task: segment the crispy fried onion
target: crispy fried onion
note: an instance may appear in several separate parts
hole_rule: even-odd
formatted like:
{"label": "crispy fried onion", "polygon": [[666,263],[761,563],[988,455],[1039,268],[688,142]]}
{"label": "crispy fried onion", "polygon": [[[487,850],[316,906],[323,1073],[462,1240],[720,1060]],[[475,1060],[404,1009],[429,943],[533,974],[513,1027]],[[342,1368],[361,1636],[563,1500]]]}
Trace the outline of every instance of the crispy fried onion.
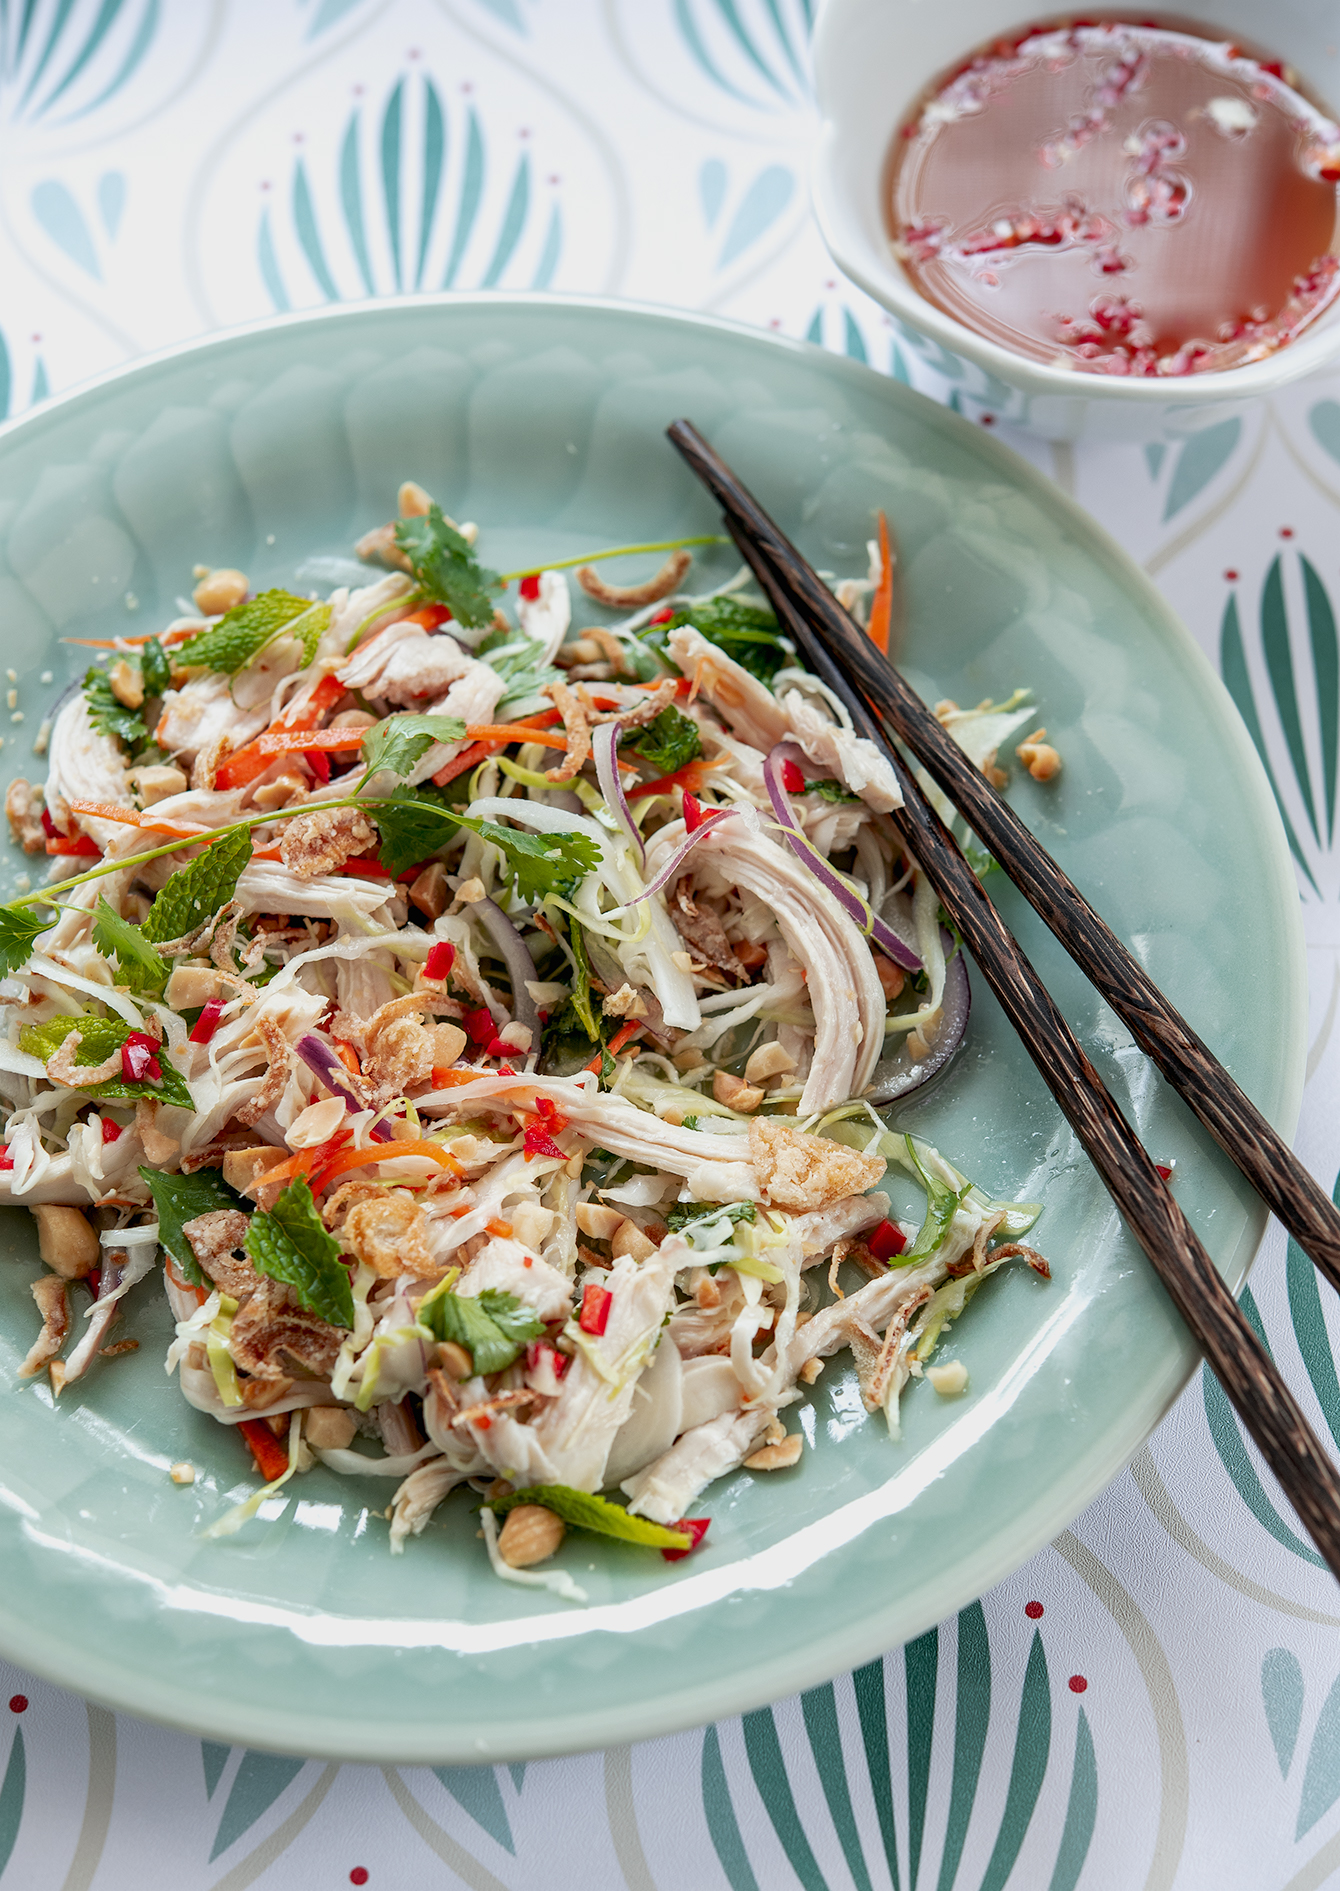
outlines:
{"label": "crispy fried onion", "polygon": [[556,783],[565,782],[575,777],[591,754],[590,711],[577,693],[562,682],[556,681],[544,686],[543,693],[551,698],[562,717],[568,745],[565,757],[557,767],[546,771],[546,779]]}
{"label": "crispy fried onion", "polygon": [[160,1101],[141,1098],[136,1103],[135,1129],[140,1138],[147,1160],[154,1167],[163,1166],[177,1158],[181,1143],[158,1128],[157,1120],[160,1107]]}
{"label": "crispy fried onion", "polygon": [[[274,1389],[274,1381],[287,1377],[279,1360],[284,1353],[306,1371],[320,1377],[327,1376],[334,1365],[344,1332],[290,1303],[285,1285],[265,1279],[243,1304],[234,1319],[229,1340],[235,1364],[253,1376],[254,1396],[269,1398]],[[243,1387],[245,1398],[252,1387]]]}
{"label": "crispy fried onion", "polygon": [[82,1041],[82,1034],[78,1029],[69,1033],[46,1063],[46,1074],[52,1082],[66,1087],[86,1088],[121,1076],[121,1051],[119,1047],[100,1064],[91,1066],[76,1066],[75,1058]]}
{"label": "crispy fried onion", "polygon": [[[417,1084],[430,1080],[434,1067],[455,1063],[463,1038],[458,1028],[427,1025],[412,1013],[435,1009],[458,1014],[460,1006],[441,989],[427,988],[406,994],[383,1005],[364,1023],[343,1012],[337,1013],[331,1027],[333,1036],[353,1043],[363,1056],[362,1076],[349,1075],[346,1080],[359,1096],[384,1102]],[[448,1029],[452,1034],[449,1040],[439,1035]]]}
{"label": "crispy fried onion", "polygon": [[912,1315],[930,1300],[933,1290],[927,1285],[910,1296],[898,1309],[888,1326],[882,1342],[863,1325],[852,1326],[851,1349],[857,1368],[858,1380],[863,1400],[868,1410],[874,1411],[881,1405],[898,1346],[905,1334]]}
{"label": "crispy fried onion", "polygon": [[43,1329],[19,1368],[18,1376],[24,1379],[37,1376],[58,1354],[71,1328],[67,1287],[64,1279],[54,1274],[46,1274],[32,1283],[31,1289],[43,1321]]}
{"label": "crispy fried onion", "polygon": [[268,1070],[258,1089],[236,1112],[237,1120],[248,1127],[253,1127],[280,1101],[289,1075],[292,1053],[288,1041],[279,1027],[272,1019],[262,1016],[255,1020],[254,1032],[263,1042],[267,1054]]}
{"label": "crispy fried onion", "polygon": [[578,582],[587,594],[599,602],[612,608],[635,609],[658,601],[674,592],[692,562],[692,554],[683,548],[671,554],[652,578],[639,585],[621,586],[608,584],[590,564],[580,567],[575,574]]}
{"label": "crispy fried onion", "polygon": [[479,1423],[483,1419],[490,1418],[495,1412],[529,1406],[537,1401],[539,1394],[527,1388],[499,1392],[486,1400],[459,1411],[451,1420],[454,1429]]}

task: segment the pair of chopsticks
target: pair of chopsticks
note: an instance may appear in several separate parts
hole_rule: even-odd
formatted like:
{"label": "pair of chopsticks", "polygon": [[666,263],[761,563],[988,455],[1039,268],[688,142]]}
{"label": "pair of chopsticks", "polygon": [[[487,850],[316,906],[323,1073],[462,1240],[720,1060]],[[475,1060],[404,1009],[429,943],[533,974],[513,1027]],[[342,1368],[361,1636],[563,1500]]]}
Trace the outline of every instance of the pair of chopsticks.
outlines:
{"label": "pair of chopsticks", "polygon": [[681,419],[668,428],[669,439],[721,506],[728,529],[787,632],[809,665],[849,708],[855,730],[888,753],[902,788],[904,806],[891,817],[901,839],[918,862],[1095,1168],[1326,1562],[1340,1580],[1340,1477],[1183,1213],[1043,984],[894,746],[895,736],[934,779],[1157,1066],[1334,1286],[1340,1287],[1340,1212],[1049,855],[845,610],[693,424]]}

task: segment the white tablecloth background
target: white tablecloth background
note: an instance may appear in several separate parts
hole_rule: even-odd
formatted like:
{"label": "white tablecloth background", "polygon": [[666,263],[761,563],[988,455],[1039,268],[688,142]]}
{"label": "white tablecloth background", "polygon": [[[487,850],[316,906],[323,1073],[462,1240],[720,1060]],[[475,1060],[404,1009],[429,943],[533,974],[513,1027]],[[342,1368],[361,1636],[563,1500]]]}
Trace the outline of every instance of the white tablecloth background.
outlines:
{"label": "white tablecloth background", "polygon": [[[1125,1474],[1056,1543],[977,1606],[883,1663],[884,1739],[869,1719],[879,1671],[850,1679],[717,1727],[576,1759],[480,1771],[335,1767],[219,1748],[102,1710],[12,1669],[0,1676],[0,1878],[18,1891],[242,1891],[242,1887],[583,1887],[976,1891],[1311,1891],[1340,1868],[1340,1595],[1202,1375]],[[956,380],[835,274],[807,211],[809,0],[8,0],[0,20],[0,415],[159,346],[279,309],[447,285],[597,291],[720,313],[846,351],[993,425],[990,389]],[[1311,975],[1311,1052],[1298,1149],[1328,1187],[1339,1165],[1340,869],[1324,801],[1305,574],[1339,600],[1340,379],[1307,384],[1240,419],[1145,447],[1060,449],[1012,438],[1144,563],[1207,652],[1253,711],[1296,842]],[[1334,1307],[1274,1229],[1253,1275],[1250,1301],[1287,1376],[1322,1435],[1340,1430]],[[1297,680],[1297,736],[1274,692],[1287,646]],[[431,218],[420,215],[439,149],[441,184]],[[400,243],[388,234],[398,187]]]}

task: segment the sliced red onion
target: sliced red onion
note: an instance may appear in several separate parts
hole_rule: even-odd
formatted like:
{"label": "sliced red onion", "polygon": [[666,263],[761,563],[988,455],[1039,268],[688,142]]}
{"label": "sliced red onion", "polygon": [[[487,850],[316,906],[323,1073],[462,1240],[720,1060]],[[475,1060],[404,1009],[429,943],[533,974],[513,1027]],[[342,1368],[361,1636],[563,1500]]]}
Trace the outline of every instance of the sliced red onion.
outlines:
{"label": "sliced red onion", "polygon": [[[908,1062],[904,1047],[905,1039],[900,1039],[897,1052],[892,1056],[885,1056],[877,1066],[866,1099],[873,1104],[882,1106],[906,1096],[926,1085],[943,1070],[960,1046],[966,1033],[971,1007],[970,985],[961,948],[947,961],[939,1030],[926,1058],[916,1065]],[[944,937],[947,950],[953,947],[947,933]]]}
{"label": "sliced red onion", "polygon": [[[347,1080],[347,1073],[337,1054],[311,1032],[299,1039],[295,1047],[298,1055],[333,1094],[343,1099],[347,1112],[356,1113],[367,1107],[354,1093]],[[369,1133],[376,1141],[392,1140],[393,1133],[384,1122],[375,1122]]]}
{"label": "sliced red onion", "polygon": [[592,746],[599,786],[607,804],[633,840],[641,864],[645,867],[646,855],[645,842],[636,824],[623,791],[617,760],[617,745],[622,726],[621,720],[598,724],[592,732]]}
{"label": "sliced red onion", "polygon": [[678,875],[685,859],[703,838],[736,813],[735,808],[713,809],[704,815],[699,825],[677,848],[667,864],[645,888],[643,897],[651,897],[665,888]]}
{"label": "sliced red onion", "polygon": [[794,810],[782,779],[782,769],[789,762],[803,768],[807,759],[795,744],[779,743],[769,752],[763,771],[773,811],[791,849],[879,949],[906,970],[922,971],[922,960],[886,921],[878,916],[800,831]]}
{"label": "sliced red onion", "polygon": [[538,1048],[539,1022],[538,1008],[527,988],[527,981],[537,982],[539,974],[531,953],[515,927],[495,902],[486,898],[475,903],[469,910],[484,926],[508,969],[512,984],[512,1012],[514,1020],[531,1030],[533,1047]]}

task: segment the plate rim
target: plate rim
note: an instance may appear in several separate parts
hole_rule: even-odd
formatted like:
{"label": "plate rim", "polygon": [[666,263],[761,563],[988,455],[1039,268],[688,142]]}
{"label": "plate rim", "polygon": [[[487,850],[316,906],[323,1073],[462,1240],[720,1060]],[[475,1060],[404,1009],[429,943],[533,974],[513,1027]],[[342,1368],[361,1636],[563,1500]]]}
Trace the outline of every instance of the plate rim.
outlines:
{"label": "plate rim", "polygon": [[[1072,1522],[1134,1458],[1202,1362],[1189,1337],[1137,1400],[1139,1436],[1097,1441],[1029,1512],[1025,1536],[999,1534],[953,1572],[956,1580],[938,1592],[933,1608],[910,1614],[896,1599],[851,1623],[718,1678],[695,1679],[674,1696],[597,1706],[522,1729],[515,1715],[510,1736],[461,1734],[446,1726],[409,1740],[386,1720],[362,1714],[337,1723],[285,1709],[200,1702],[209,1712],[192,1713],[190,1690],[99,1653],[95,1661],[0,1610],[0,1655],[81,1697],[194,1735],[337,1762],[423,1765],[534,1760],[664,1736],[758,1707],[829,1679],[912,1639],[1012,1574]],[[59,424],[69,408],[182,360],[204,358],[245,341],[293,330],[472,308],[572,311],[717,335],[783,356],[849,385],[933,414],[938,425],[1061,524],[1137,605],[1160,639],[1191,666],[1198,688],[1216,708],[1229,756],[1269,840],[1270,885],[1261,890],[1281,917],[1285,949],[1278,971],[1281,1017],[1278,1097],[1264,1114],[1288,1141],[1294,1136],[1304,1089],[1308,1022],[1306,944],[1300,899],[1281,816],[1256,749],[1212,663],[1149,576],[1094,516],[1004,441],[889,375],[801,339],[775,334],[734,319],[616,297],[541,292],[471,291],[384,297],[261,318],[175,343],[98,373],[0,425],[0,467],[11,443]],[[1263,1204],[1254,1201],[1232,1256],[1218,1264],[1236,1296],[1249,1276],[1269,1219]],[[897,1629],[871,1631],[899,1614]]]}

